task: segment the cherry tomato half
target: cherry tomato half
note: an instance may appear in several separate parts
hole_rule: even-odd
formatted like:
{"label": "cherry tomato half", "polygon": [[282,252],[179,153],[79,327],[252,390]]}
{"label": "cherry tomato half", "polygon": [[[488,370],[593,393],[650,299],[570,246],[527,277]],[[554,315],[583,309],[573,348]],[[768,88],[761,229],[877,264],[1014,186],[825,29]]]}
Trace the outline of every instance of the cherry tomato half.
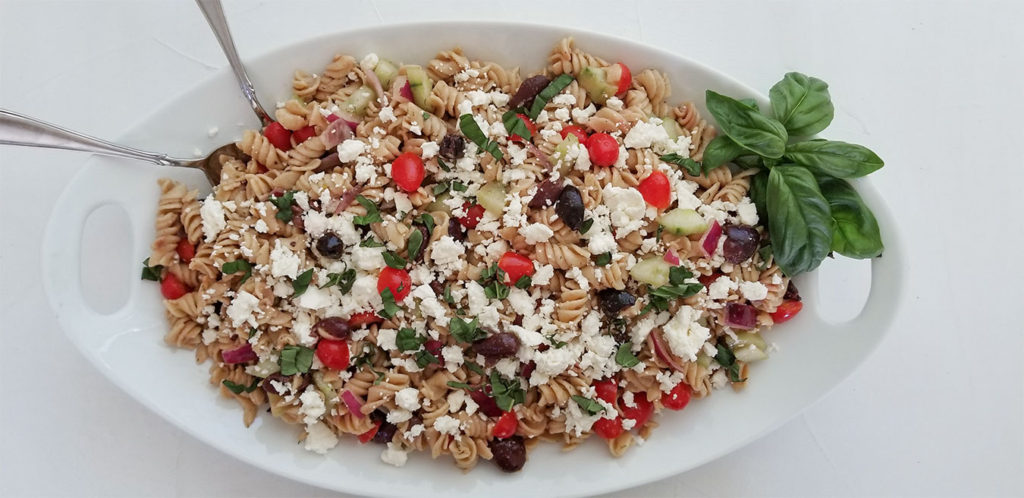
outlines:
{"label": "cherry tomato half", "polygon": [[565,139],[568,134],[575,135],[581,144],[585,143],[587,139],[587,134],[585,130],[580,126],[576,125],[564,126],[560,132],[561,137]]}
{"label": "cherry tomato half", "polygon": [[619,145],[615,138],[606,133],[595,133],[586,139],[585,144],[592,164],[598,166],[611,166],[615,164],[619,155]]}
{"label": "cherry tomato half", "polygon": [[186,239],[181,239],[176,247],[176,251],[178,255],[182,262],[188,263],[194,258],[195,254],[195,247]]}
{"label": "cherry tomato half", "polygon": [[393,295],[396,302],[401,301],[411,292],[411,277],[407,271],[390,267],[385,267],[381,272],[378,278],[377,288],[379,293],[388,288]]}
{"label": "cherry tomato half", "polygon": [[307,126],[297,130],[293,132],[292,137],[296,144],[300,144],[311,138],[316,135],[315,127],[311,126]]}
{"label": "cherry tomato half", "polygon": [[510,411],[504,413],[499,417],[492,430],[492,435],[497,438],[502,439],[510,437],[515,434],[518,424],[518,420],[515,412]]}
{"label": "cherry tomato half", "polygon": [[420,157],[415,154],[407,152],[400,155],[393,161],[391,171],[391,177],[400,188],[407,192],[412,192],[417,190],[422,183],[425,172],[424,165]]}
{"label": "cherry tomato half", "polygon": [[681,382],[667,394],[662,396],[661,403],[664,407],[674,410],[682,410],[689,403],[691,396],[691,388],[685,382]]}
{"label": "cherry tomato half", "polygon": [[462,207],[466,214],[459,218],[459,222],[465,227],[471,229],[476,227],[483,216],[485,211],[484,207],[478,204],[472,204],[466,201]]}
{"label": "cherry tomato half", "polygon": [[632,82],[631,71],[624,63],[617,63],[616,66],[619,66],[620,74],[617,84],[617,88],[616,95],[623,95],[630,87]]}
{"label": "cherry tomato half", "polygon": [[331,369],[342,371],[349,367],[350,355],[349,347],[346,341],[338,340],[320,340],[317,345],[316,350],[316,355],[324,365]]}
{"label": "cherry tomato half", "polygon": [[774,323],[777,324],[785,322],[791,319],[801,311],[803,305],[801,301],[792,301],[786,301],[778,306],[777,310],[771,314]]}
{"label": "cherry tomato half", "polygon": [[614,419],[602,418],[597,420],[592,427],[593,431],[603,438],[608,439],[613,439],[619,436],[623,430],[621,419],[617,417]]}
{"label": "cherry tomato half", "polygon": [[374,422],[374,426],[369,430],[359,435],[358,438],[359,442],[364,444],[372,440],[373,438],[379,430],[383,422],[379,421]]}
{"label": "cherry tomato half", "polygon": [[608,378],[606,379],[600,380],[593,383],[597,397],[604,401],[615,405],[618,395],[618,386],[614,378]]}
{"label": "cherry tomato half", "polygon": [[364,311],[352,315],[348,320],[348,324],[352,329],[365,325],[383,322],[383,318],[373,311]]}
{"label": "cherry tomato half", "polygon": [[665,174],[660,171],[654,171],[652,174],[642,181],[637,187],[646,202],[651,205],[659,209],[663,209],[668,207],[671,201],[671,186],[669,180]]}
{"label": "cherry tomato half", "polygon": [[645,393],[634,393],[633,400],[635,406],[631,407],[622,402],[620,405],[620,413],[622,418],[631,419],[636,422],[635,426],[639,427],[647,422],[654,410],[654,404],[648,400]]}
{"label": "cherry tomato half", "polygon": [[521,277],[533,275],[535,270],[532,260],[515,252],[510,251],[505,253],[499,258],[498,267],[505,272],[508,278],[508,283],[515,284]]}
{"label": "cherry tomato half", "polygon": [[164,298],[170,300],[178,299],[189,292],[189,289],[172,273],[166,271],[161,282],[161,292]]}
{"label": "cherry tomato half", "polygon": [[263,134],[275,147],[283,151],[289,150],[292,148],[290,139],[291,137],[291,132],[283,127],[279,122],[272,122],[264,129]]}
{"label": "cherry tomato half", "polygon": [[[528,116],[521,113],[517,115],[523,122],[529,131],[531,135],[531,141],[534,136],[536,136],[537,130],[536,125],[530,120]],[[509,138],[510,141],[517,142],[521,142],[525,140],[517,134],[512,134]]]}

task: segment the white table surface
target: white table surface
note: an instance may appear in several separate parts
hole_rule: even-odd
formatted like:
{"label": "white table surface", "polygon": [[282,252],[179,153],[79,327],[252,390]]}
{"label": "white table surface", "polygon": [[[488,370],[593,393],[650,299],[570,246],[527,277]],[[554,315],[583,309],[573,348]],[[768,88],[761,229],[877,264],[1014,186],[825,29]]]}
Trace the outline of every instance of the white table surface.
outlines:
{"label": "white table surface", "polygon": [[[909,267],[902,312],[880,349],[833,392],[780,429],[744,449],[679,476],[619,494],[623,496],[867,496],[890,495],[953,496],[1021,495],[1024,491],[1022,335],[1024,225],[1019,197],[1024,179],[1024,28],[1024,4],[1012,2],[783,2],[559,1],[541,8],[528,2],[417,1],[335,2],[228,2],[226,10],[244,59],[290,42],[350,27],[431,19],[511,19],[556,23],[626,36],[700,59],[760,89],[767,89],[784,71],[799,70],[828,80],[838,108],[831,135],[871,146],[888,164],[872,177],[900,221]],[[41,235],[55,199],[84,158],[76,153],[0,148],[0,364],[0,496],[261,496],[330,495],[245,465],[193,439],[137,404],[96,372],[65,339],[45,299],[39,276]],[[197,9],[188,0],[98,2],[0,1],[0,105],[106,138],[120,136],[152,108],[227,65]]]}

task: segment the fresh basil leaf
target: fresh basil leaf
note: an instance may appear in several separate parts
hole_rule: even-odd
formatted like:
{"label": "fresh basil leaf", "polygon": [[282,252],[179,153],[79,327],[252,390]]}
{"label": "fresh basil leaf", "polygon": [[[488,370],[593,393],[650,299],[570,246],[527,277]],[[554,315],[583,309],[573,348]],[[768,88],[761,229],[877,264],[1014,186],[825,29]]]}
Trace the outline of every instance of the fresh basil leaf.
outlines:
{"label": "fresh basil leaf", "polygon": [[752,155],[745,155],[733,159],[732,162],[744,170],[748,169],[759,168],[765,167],[760,156]]}
{"label": "fresh basil leaf", "polygon": [[447,386],[452,388],[459,389],[472,390],[473,388],[472,386],[466,383],[459,382],[453,381],[448,381]]}
{"label": "fresh basil leaf", "polygon": [[291,207],[294,202],[294,196],[297,192],[293,190],[289,190],[279,197],[275,196],[271,196],[269,200],[276,206],[277,210],[276,218],[285,222],[292,220],[293,215]]}
{"label": "fresh basil leaf", "polygon": [[223,274],[232,274],[240,272],[244,272],[243,278],[239,282],[240,285],[247,281],[252,276],[252,267],[250,263],[244,259],[240,259],[225,263],[220,267]]}
{"label": "fresh basil leaf", "polygon": [[397,304],[394,296],[390,289],[391,288],[384,288],[380,293],[382,300],[382,310],[377,313],[385,319],[389,319],[395,316],[401,309]]}
{"label": "fresh basil leaf", "polygon": [[407,263],[405,259],[391,251],[385,251],[381,254],[385,262],[389,267],[397,269],[404,269]]}
{"label": "fresh basil leaf", "polygon": [[437,160],[439,167],[445,172],[450,172],[451,168],[439,157],[438,156]]}
{"label": "fresh basil leaf", "polygon": [[767,244],[759,248],[757,252],[759,256],[760,262],[757,269],[762,271],[767,268],[773,256],[771,244]]}
{"label": "fresh basil leaf", "polygon": [[468,322],[458,317],[453,317],[450,322],[449,329],[451,335],[461,342],[470,343],[482,338],[486,335],[484,331],[478,327],[478,319],[475,318]]}
{"label": "fresh basil leaf", "polygon": [[[661,161],[677,165],[683,168],[688,173],[693,176],[700,176],[703,172],[703,168],[701,163],[689,158],[680,155],[676,153],[671,153],[660,156]],[[705,149],[705,158],[707,157],[707,153]]]}
{"label": "fresh basil leaf", "polygon": [[770,170],[766,193],[766,203],[772,244],[776,262],[786,275],[791,277],[817,268],[830,250],[832,242],[832,221],[829,205],[819,189],[816,179],[807,169],[798,166],[782,165]]}
{"label": "fresh basil leaf", "polygon": [[532,277],[525,275],[520,277],[515,284],[515,287],[519,289],[528,289],[532,284]]}
{"label": "fresh basil leaf", "polygon": [[[722,131],[737,144],[750,151],[762,156],[772,158],[778,158],[783,155],[788,138],[786,128],[779,122],[763,115],[758,111],[734,99],[717,93],[711,90],[706,90],[706,102],[709,112],[713,115]],[[705,150],[705,163],[707,160],[707,151]],[[705,164],[706,169],[712,167]]]}
{"label": "fresh basil leaf", "polygon": [[486,373],[481,366],[471,361],[466,361],[464,364],[469,370],[478,374],[482,376],[486,376]]}
{"label": "fresh basil leaf", "polygon": [[589,218],[584,220],[580,226],[579,232],[582,235],[586,234],[591,228],[595,219]]}
{"label": "fresh basil leaf", "polygon": [[344,271],[341,275],[338,285],[343,295],[350,292],[353,285],[356,277],[356,270],[351,268]]}
{"label": "fresh basil leaf", "polygon": [[528,141],[532,138],[531,132],[522,119],[517,114],[514,110],[509,110],[504,113],[502,117],[502,121],[509,136],[516,135]]}
{"label": "fresh basil leaf", "polygon": [[226,379],[222,380],[222,384],[229,389],[232,393],[236,394],[247,393],[254,391],[258,386],[260,379],[256,377],[249,386],[242,385]]}
{"label": "fresh basil leaf", "polygon": [[317,286],[321,289],[328,288],[338,284],[341,280],[342,274],[340,273],[328,273],[326,281],[321,285]]}
{"label": "fresh basil leaf", "polygon": [[489,152],[494,158],[499,160],[503,158],[503,153],[499,148],[497,143],[490,141],[479,127],[472,114],[462,114],[459,119],[459,123],[460,129],[464,136],[474,143],[482,150]]}
{"label": "fresh basil leaf", "polygon": [[432,188],[432,192],[434,196],[438,196],[448,191],[450,187],[450,183],[446,182],[441,182],[436,184]]}
{"label": "fresh basil leaf", "polygon": [[874,258],[882,254],[884,247],[876,219],[854,188],[846,181],[833,178],[824,178],[819,180],[819,186],[830,207],[833,226],[832,250],[848,257],[860,259]]}
{"label": "fresh basil leaf", "polygon": [[432,234],[436,225],[436,223],[432,215],[428,213],[424,213],[420,216],[420,220],[427,230],[428,234]]}
{"label": "fresh basil leaf", "polygon": [[313,268],[311,268],[298,275],[296,279],[292,281],[293,289],[292,299],[298,297],[304,293],[307,290],[312,278],[313,272]]}
{"label": "fresh basil leaf", "polygon": [[717,351],[714,359],[726,370],[728,377],[731,382],[743,382],[747,379],[740,377],[740,364],[738,364],[732,351],[722,343],[716,345]]}
{"label": "fresh basil leaf", "polygon": [[420,368],[424,368],[428,365],[434,363],[439,363],[438,358],[428,351],[424,350],[419,350],[414,356],[415,361]]}
{"label": "fresh basil leaf", "polygon": [[504,299],[508,297],[510,291],[509,287],[497,281],[493,281],[484,288],[485,296],[491,299]]}
{"label": "fresh basil leaf", "polygon": [[288,345],[281,350],[279,362],[281,369],[280,373],[285,376],[289,376],[301,373],[306,373],[311,368],[314,350],[303,346]]}
{"label": "fresh basil leaf", "polygon": [[423,241],[423,236],[421,230],[415,229],[410,232],[407,242],[407,255],[409,260],[415,260],[421,250]]}
{"label": "fresh basil leaf", "polygon": [[426,336],[418,336],[414,328],[401,328],[396,335],[396,345],[400,351],[414,351],[419,349],[426,341]]}
{"label": "fresh basil leaf", "polygon": [[620,345],[615,357],[616,363],[625,368],[631,368],[639,364],[639,360],[631,350],[633,344],[630,340]]}
{"label": "fresh basil leaf", "polygon": [[604,266],[608,265],[611,261],[612,255],[609,251],[605,253],[599,254],[595,257],[594,262],[595,266]]}
{"label": "fresh basil leaf", "polygon": [[597,401],[578,395],[572,395],[571,399],[575,401],[583,411],[592,416],[605,410],[605,407]]}
{"label": "fresh basil leaf", "polygon": [[535,120],[540,113],[551,99],[552,99],[573,81],[574,77],[569,74],[562,74],[557,77],[548,84],[535,98],[527,114],[531,120]]}
{"label": "fresh basil leaf", "polygon": [[693,277],[692,272],[683,266],[672,266],[669,271],[669,283],[672,285],[683,285],[686,279],[689,279]]}
{"label": "fresh basil leaf", "polygon": [[797,165],[803,166],[815,174],[841,178],[853,178],[865,176],[881,168],[885,164],[875,153],[863,146],[838,141],[812,140],[789,145],[784,156]]}
{"label": "fresh basil leaf", "polygon": [[759,106],[754,98],[743,98],[738,100],[739,102],[755,110],[759,110]]}
{"label": "fresh basil leaf", "polygon": [[705,173],[715,168],[735,159],[741,155],[749,152],[739,145],[729,137],[725,135],[719,135],[713,139],[708,144],[704,151],[701,165]]}
{"label": "fresh basil leaf", "polygon": [[451,296],[451,291],[450,284],[446,284],[444,288],[443,294],[443,298],[448,305],[454,305],[454,300],[452,294]]}
{"label": "fresh basil leaf", "polygon": [[491,395],[500,409],[504,411],[510,411],[515,404],[522,404],[525,400],[525,392],[522,388],[518,378],[504,379],[495,368],[491,373],[488,379],[491,390]]}
{"label": "fresh basil leaf", "polygon": [[155,281],[159,282],[161,279],[161,274],[164,267],[160,265],[149,266],[149,258],[146,258],[143,263],[143,268],[141,274],[141,279],[146,280]]}
{"label": "fresh basil leaf", "polygon": [[383,221],[378,208],[371,200],[362,195],[358,195],[355,200],[367,211],[366,215],[355,216],[352,222],[356,225],[367,225]]}
{"label": "fresh basil leaf", "polygon": [[383,247],[386,245],[383,243],[378,241],[373,237],[371,236],[361,241],[359,245],[360,247],[373,248]]}
{"label": "fresh basil leaf", "polygon": [[775,116],[792,136],[811,136],[824,130],[831,122],[834,116],[834,109],[828,89],[828,85],[824,81],[795,72],[785,74],[783,79],[774,85],[769,92],[772,109]]}
{"label": "fresh basil leaf", "polygon": [[452,181],[451,184],[451,190],[461,192],[465,192],[469,189],[466,185],[459,181]]}
{"label": "fresh basil leaf", "polygon": [[748,194],[755,206],[759,217],[759,221],[764,224],[770,230],[769,218],[767,214],[766,201],[767,195],[766,193],[769,175],[769,170],[763,169],[752,177],[750,187]]}

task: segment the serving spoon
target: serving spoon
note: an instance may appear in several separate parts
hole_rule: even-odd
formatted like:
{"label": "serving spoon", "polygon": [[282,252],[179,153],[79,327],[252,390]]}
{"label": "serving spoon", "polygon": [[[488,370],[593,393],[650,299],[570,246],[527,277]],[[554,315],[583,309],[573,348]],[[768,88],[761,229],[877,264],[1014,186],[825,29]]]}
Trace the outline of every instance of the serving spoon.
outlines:
{"label": "serving spoon", "polygon": [[[146,151],[97,138],[12,111],[0,107],[0,144],[81,151],[105,155],[143,160],[162,166],[171,166],[201,169],[212,186],[219,185],[221,178],[221,155],[245,160],[249,157],[238,149],[233,142],[219,147],[204,158],[198,159],[175,158],[166,154]],[[238,56],[219,0],[196,0],[222,48],[244,96],[263,125],[267,124],[273,120],[258,101],[255,90]]]}

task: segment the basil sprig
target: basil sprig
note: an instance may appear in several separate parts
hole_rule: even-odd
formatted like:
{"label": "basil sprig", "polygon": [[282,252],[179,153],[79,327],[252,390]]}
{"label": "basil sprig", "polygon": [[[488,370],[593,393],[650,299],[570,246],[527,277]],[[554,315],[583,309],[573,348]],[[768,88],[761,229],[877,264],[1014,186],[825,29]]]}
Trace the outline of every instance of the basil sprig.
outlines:
{"label": "basil sprig", "polygon": [[244,273],[243,277],[239,282],[240,285],[247,281],[252,275],[252,265],[246,260],[240,259],[225,263],[220,267],[223,274],[232,274],[240,272]]}
{"label": "basil sprig", "polygon": [[527,114],[531,120],[535,120],[550,100],[560,93],[566,87],[573,81],[574,77],[569,74],[561,74],[549,83],[535,98]]}
{"label": "basil sprig", "polygon": [[465,136],[482,150],[489,152],[495,159],[502,160],[503,154],[496,142],[488,140],[486,136],[475,120],[472,114],[466,114],[460,115],[459,122],[460,130]]}
{"label": "basil sprig", "polygon": [[789,73],[769,90],[773,118],[763,115],[754,102],[737,100],[711,91],[707,92],[706,104],[722,132],[704,150],[702,165],[705,171],[731,161],[744,168],[761,168],[760,172],[752,177],[749,194],[762,219],[766,220],[775,261],[787,275],[792,276],[817,268],[830,251],[861,260],[879,256],[884,248],[875,217],[854,189],[842,179],[863,177],[883,167],[885,163],[874,152],[860,145],[821,139],[792,141],[792,137],[807,137],[823,131],[834,118],[834,109],[826,82],[798,73]]}
{"label": "basil sprig", "polygon": [[575,401],[581,409],[589,415],[595,415],[605,410],[605,407],[597,401],[578,395],[572,395],[571,399]]}
{"label": "basil sprig", "polygon": [[294,202],[294,197],[297,191],[293,190],[289,190],[280,196],[271,196],[269,200],[276,206],[277,210],[276,218],[283,221],[291,221],[293,217],[291,207]]}
{"label": "basil sprig", "polygon": [[296,279],[292,281],[293,289],[293,293],[292,297],[296,298],[305,293],[312,280],[313,272],[313,268],[311,268],[298,275]]}
{"label": "basil sprig", "polygon": [[249,393],[255,390],[258,386],[261,379],[257,378],[254,378],[250,385],[246,386],[242,384],[239,384],[227,379],[222,380],[222,384],[234,394]]}
{"label": "basil sprig", "polygon": [[284,347],[281,352],[279,361],[281,369],[281,374],[288,376],[308,372],[312,364],[314,351],[312,349],[302,346],[289,345]]}
{"label": "basil sprig", "polygon": [[148,257],[143,262],[143,268],[141,274],[141,278],[144,280],[157,281],[157,282],[161,281],[161,277],[162,271],[164,267],[161,265],[156,265],[150,266]]}

